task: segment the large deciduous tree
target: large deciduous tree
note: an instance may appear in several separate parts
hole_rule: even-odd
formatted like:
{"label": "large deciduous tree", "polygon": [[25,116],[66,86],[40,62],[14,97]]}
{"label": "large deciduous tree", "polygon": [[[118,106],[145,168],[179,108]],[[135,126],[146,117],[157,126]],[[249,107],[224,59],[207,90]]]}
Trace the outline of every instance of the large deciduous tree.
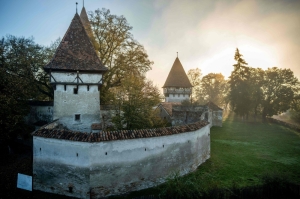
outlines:
{"label": "large deciduous tree", "polygon": [[225,103],[225,98],[227,90],[227,83],[224,77],[221,73],[208,73],[210,74],[204,76],[201,81],[201,89],[198,97],[202,104],[206,103],[210,101],[221,107],[223,107]]}
{"label": "large deciduous tree", "polygon": [[298,80],[290,69],[280,69],[276,67],[272,67],[265,71],[264,80],[262,87],[263,94],[263,98],[261,103],[262,107],[262,118],[264,119],[268,116],[276,115],[283,112],[288,110],[291,106],[292,101],[294,98],[294,90],[297,85]]}
{"label": "large deciduous tree", "polygon": [[250,69],[249,90],[250,95],[251,103],[247,105],[252,108],[251,109],[250,111],[254,113],[254,118],[256,119],[258,114],[262,113],[261,112],[261,103],[263,99],[263,92],[262,87],[264,84],[264,79],[265,71],[260,68],[251,68],[250,66],[249,71]]}
{"label": "large deciduous tree", "polygon": [[121,87],[116,88],[116,97],[114,101],[115,107],[116,105],[117,115],[113,119],[114,124],[117,129],[132,129],[153,128],[163,124],[163,122],[154,111],[153,108],[155,106],[160,102],[159,91],[157,87],[155,87],[151,81],[148,81],[144,78],[139,78],[133,75],[130,75],[130,78],[126,78],[123,83]]}
{"label": "large deciduous tree", "polygon": [[94,12],[90,12],[90,21],[94,36],[93,42],[95,48],[98,53],[100,58],[105,66],[107,66],[109,70],[103,75],[103,85],[101,88],[101,103],[107,103],[112,100],[114,95],[111,88],[117,87],[121,86],[123,81],[131,75],[142,77],[144,76],[146,72],[150,70],[153,63],[149,59],[144,47],[135,40],[130,32],[132,28],[128,23],[125,17],[121,16],[112,15],[109,10],[104,8],[101,10],[99,9]]}
{"label": "large deciduous tree", "polygon": [[53,98],[52,89],[48,83],[48,77],[44,72],[42,67],[46,64],[52,54],[50,48],[45,48],[37,44],[35,44],[32,38],[17,37],[9,35],[2,38],[0,42],[0,103],[1,117],[0,122],[1,140],[9,140],[14,138],[18,134],[22,134],[25,130],[24,117],[27,113],[29,109],[27,100],[34,99],[38,99]]}
{"label": "large deciduous tree", "polygon": [[197,101],[198,94],[200,90],[201,78],[201,70],[198,68],[194,69],[190,69],[187,74],[188,77],[193,87],[192,89],[191,102],[193,105],[193,102]]}

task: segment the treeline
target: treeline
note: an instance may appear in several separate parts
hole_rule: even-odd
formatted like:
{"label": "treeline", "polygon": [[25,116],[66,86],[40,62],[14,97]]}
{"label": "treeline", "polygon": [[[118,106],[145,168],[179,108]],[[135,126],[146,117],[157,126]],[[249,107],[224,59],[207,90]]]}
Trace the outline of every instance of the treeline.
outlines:
{"label": "treeline", "polygon": [[269,68],[266,70],[259,68],[255,68],[249,67],[247,62],[243,59],[242,55],[237,48],[234,57],[236,64],[234,64],[234,69],[227,81],[222,74],[211,73],[201,78],[201,71],[198,69],[193,69],[188,72],[188,75],[193,85],[194,85],[192,99],[192,103],[198,103],[203,104],[210,101],[225,109],[233,110],[236,114],[245,119],[248,119],[250,115],[256,118],[260,115],[264,121],[267,116],[277,115],[290,109],[294,120],[300,122],[300,88],[298,80],[290,69],[282,69],[275,67]]}

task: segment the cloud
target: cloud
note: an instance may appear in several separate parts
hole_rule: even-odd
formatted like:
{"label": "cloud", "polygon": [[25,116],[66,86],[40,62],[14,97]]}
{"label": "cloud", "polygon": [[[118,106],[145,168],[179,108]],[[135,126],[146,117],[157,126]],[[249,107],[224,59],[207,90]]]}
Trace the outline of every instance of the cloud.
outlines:
{"label": "cloud", "polygon": [[169,2],[157,0],[156,8],[158,12],[151,26],[148,39],[142,42],[147,50],[150,57],[155,63],[152,70],[147,76],[162,85],[166,78],[176,56],[176,52],[179,51],[179,57],[186,71],[192,68],[199,67],[204,73],[215,72],[222,72],[225,76],[229,75],[232,69],[234,51],[237,46],[250,66],[265,68],[275,66],[292,69],[299,79],[300,75],[300,39],[298,35],[300,31],[299,1],[195,1],[191,0],[187,1],[183,1],[177,0]]}

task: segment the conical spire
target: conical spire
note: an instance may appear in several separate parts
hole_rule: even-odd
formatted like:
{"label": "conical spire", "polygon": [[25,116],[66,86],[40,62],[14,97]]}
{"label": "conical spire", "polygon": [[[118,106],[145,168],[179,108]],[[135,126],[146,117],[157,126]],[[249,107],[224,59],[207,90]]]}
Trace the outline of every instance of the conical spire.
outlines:
{"label": "conical spire", "polygon": [[86,31],[87,31],[88,35],[91,39],[91,40],[93,39],[93,35],[90,22],[89,21],[86,11],[84,6],[83,6],[81,11],[80,16],[82,22],[84,26]]}
{"label": "conical spire", "polygon": [[188,78],[180,61],[178,57],[177,56],[170,71],[167,78],[163,88],[168,87],[173,87],[188,88],[192,87],[192,86]]}
{"label": "conical spire", "polygon": [[46,71],[51,70],[80,71],[92,71],[97,72],[106,71],[107,69],[102,63],[98,57],[84,27],[80,18],[78,14],[76,13],[71,23],[60,44],[56,51],[55,55],[52,59],[44,68]]}

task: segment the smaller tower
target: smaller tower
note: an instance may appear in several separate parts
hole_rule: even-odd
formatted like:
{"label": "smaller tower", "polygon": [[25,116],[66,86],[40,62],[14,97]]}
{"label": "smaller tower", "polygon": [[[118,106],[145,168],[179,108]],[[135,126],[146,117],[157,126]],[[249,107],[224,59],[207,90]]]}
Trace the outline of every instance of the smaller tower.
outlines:
{"label": "smaller tower", "polygon": [[54,56],[50,62],[44,67],[45,71],[49,73],[50,77],[50,84],[52,84],[54,88],[54,96],[53,119],[59,119],[59,123],[71,130],[83,132],[91,132],[91,124],[100,122],[100,96],[99,87],[102,83],[102,75],[107,69],[98,57],[81,20],[77,12],[76,13],[69,27],[56,51]]}
{"label": "smaller tower", "polygon": [[189,100],[192,92],[192,85],[189,80],[179,59],[177,53],[177,56],[169,73],[165,83],[163,87],[163,90],[165,98],[165,102],[180,102],[187,99]]}

